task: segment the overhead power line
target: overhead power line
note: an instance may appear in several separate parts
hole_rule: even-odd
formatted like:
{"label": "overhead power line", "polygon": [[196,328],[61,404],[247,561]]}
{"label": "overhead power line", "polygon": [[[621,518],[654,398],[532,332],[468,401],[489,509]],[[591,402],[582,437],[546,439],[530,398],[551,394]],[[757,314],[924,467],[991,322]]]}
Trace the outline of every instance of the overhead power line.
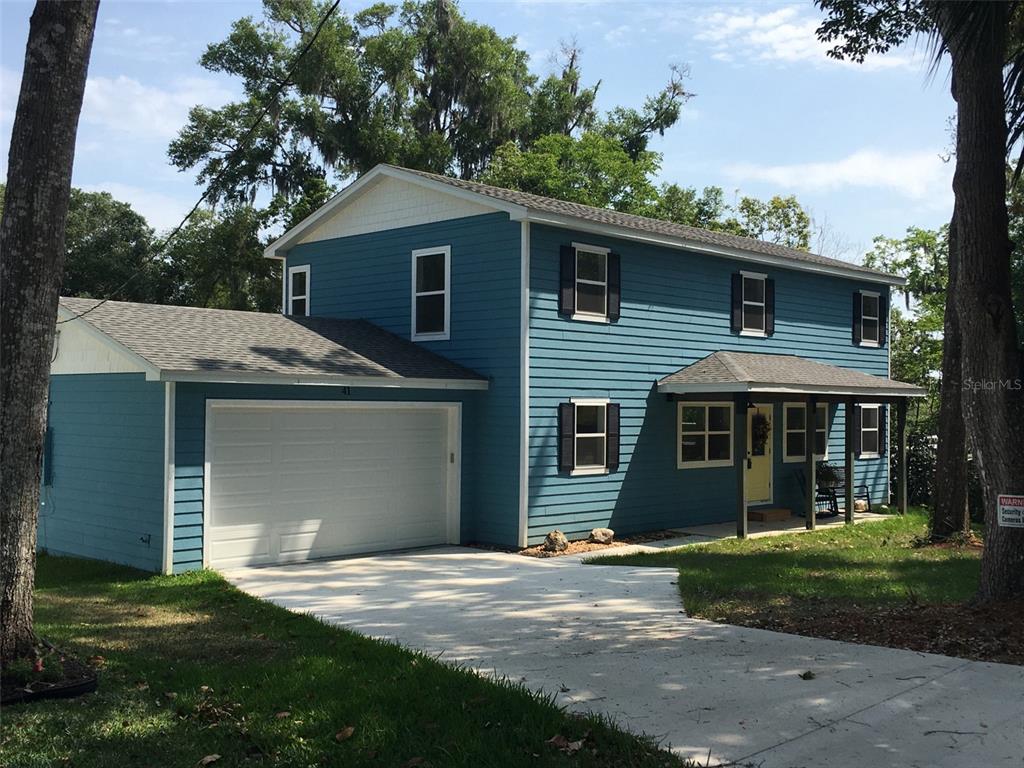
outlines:
{"label": "overhead power line", "polygon": [[221,169],[208,184],[206,189],[188,212],[147,259],[147,263],[137,269],[107,297],[100,300],[90,308],[69,318],[56,321],[58,325],[82,318],[114,298],[139,276],[147,265],[162,255],[170,243],[179,233],[207,198],[211,191],[230,169],[231,161],[237,153],[244,149],[264,119],[269,113],[280,93],[288,86],[292,84],[292,78],[303,58],[313,46],[326,23],[340,5],[341,0],[335,0],[331,6],[320,20],[312,35],[296,56],[284,79],[273,91],[256,118],[235,147],[228,155]]}

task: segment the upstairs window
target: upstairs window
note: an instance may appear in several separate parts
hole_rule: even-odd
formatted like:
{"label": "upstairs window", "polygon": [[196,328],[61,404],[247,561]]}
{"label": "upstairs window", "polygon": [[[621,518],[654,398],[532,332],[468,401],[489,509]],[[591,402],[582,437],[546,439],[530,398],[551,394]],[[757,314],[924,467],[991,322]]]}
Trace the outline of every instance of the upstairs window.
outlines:
{"label": "upstairs window", "polygon": [[[785,403],[784,408],[784,457],[786,462],[804,461],[806,457],[806,405],[801,403]],[[826,460],[828,456],[828,404],[819,402],[816,407],[815,440],[815,458],[819,460]]]}
{"label": "upstairs window", "polygon": [[613,322],[618,320],[620,315],[620,256],[606,248],[578,243],[574,243],[570,246],[561,246],[559,312],[573,319],[595,322]]}
{"label": "upstairs window", "polygon": [[310,269],[308,265],[290,267],[288,271],[288,298],[287,315],[308,316],[310,307],[309,305]]}
{"label": "upstairs window", "polygon": [[732,448],[733,444],[733,407],[731,403],[694,403],[680,402],[678,406],[677,465],[680,469],[690,468],[731,466],[733,462]]}
{"label": "upstairs window", "polygon": [[451,252],[450,245],[413,251],[412,256],[412,303],[411,314],[412,320],[411,339],[416,340],[447,340],[450,335],[450,268]]}
{"label": "upstairs window", "polygon": [[764,337],[773,335],[775,330],[775,304],[774,281],[763,274],[744,272],[735,273],[732,278],[731,330],[739,335]]}
{"label": "upstairs window", "polygon": [[885,322],[887,314],[885,298],[877,292],[857,291],[853,295],[853,343],[862,346],[879,347],[884,345],[886,336]]}

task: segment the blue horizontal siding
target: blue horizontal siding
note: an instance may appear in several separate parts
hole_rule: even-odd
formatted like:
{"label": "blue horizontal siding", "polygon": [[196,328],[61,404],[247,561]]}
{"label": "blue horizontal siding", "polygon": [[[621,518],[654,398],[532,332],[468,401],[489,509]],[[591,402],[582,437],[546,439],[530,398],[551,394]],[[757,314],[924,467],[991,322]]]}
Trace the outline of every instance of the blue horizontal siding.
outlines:
{"label": "blue horizontal siding", "polygon": [[402,337],[411,337],[411,253],[416,249],[447,245],[451,247],[451,295],[450,340],[416,342],[489,378],[489,390],[480,400],[472,421],[466,420],[465,435],[472,434],[479,450],[489,458],[477,465],[472,496],[464,498],[469,505],[464,540],[510,545],[517,544],[520,411],[521,225],[500,212],[304,244],[289,251],[286,266],[310,265],[310,308],[314,315],[366,319]]}
{"label": "blue horizontal siding", "polygon": [[321,386],[281,386],[226,384],[180,383],[176,385],[175,426],[175,482],[173,567],[176,573],[203,567],[203,498],[206,403],[208,399],[249,399],[318,401],[429,402],[457,402],[462,404],[463,434],[461,465],[462,479],[461,534],[464,541],[472,538],[481,464],[476,432],[468,426],[477,423],[482,399],[487,393],[482,391],[468,392],[382,388],[346,388]]}
{"label": "blue horizontal siding", "polygon": [[[852,291],[879,287],[844,278],[785,269],[756,267],[776,281],[776,333],[768,339],[741,337],[730,332],[731,274],[750,265],[729,259],[618,240],[534,224],[531,233],[529,346],[530,352],[529,541],[538,543],[551,528],[560,528],[571,537],[584,536],[592,527],[607,526],[623,533],[730,520],[735,518],[734,469],[726,468],[679,470],[676,465],[676,404],[656,391],[656,380],[714,352],[724,350],[792,354],[877,375],[888,375],[888,350],[857,347],[851,341]],[[605,397],[621,405],[620,469],[608,475],[571,477],[557,470],[557,405],[573,397]],[[622,304],[620,321],[608,324],[574,321],[558,314],[559,247],[576,241],[609,247],[621,255]],[[791,475],[799,465],[782,463],[782,411],[775,407],[775,503],[799,509],[802,497]],[[857,463],[855,478],[869,485],[875,502],[887,499],[888,476],[886,459],[867,459]],[[842,406],[831,409],[830,460],[842,466],[844,418]]]}
{"label": "blue horizontal siding", "polygon": [[52,463],[52,484],[41,489],[38,547],[52,552],[107,560],[149,570],[162,568],[163,536],[164,384],[146,381],[143,374],[52,375],[50,382],[48,425],[53,431]]}

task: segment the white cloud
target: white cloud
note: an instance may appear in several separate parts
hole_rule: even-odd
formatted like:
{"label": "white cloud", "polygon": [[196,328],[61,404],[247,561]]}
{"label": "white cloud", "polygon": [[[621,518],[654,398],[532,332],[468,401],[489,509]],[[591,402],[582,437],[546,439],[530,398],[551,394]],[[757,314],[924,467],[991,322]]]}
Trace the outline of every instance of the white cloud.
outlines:
{"label": "white cloud", "polygon": [[83,124],[99,126],[115,134],[127,134],[144,141],[157,140],[162,143],[173,137],[186,122],[188,110],[196,104],[219,107],[232,98],[232,92],[213,80],[201,77],[180,78],[167,88],[143,84],[136,79],[121,75],[116,77],[90,77],[87,82],[81,119]]}
{"label": "white cloud", "polygon": [[699,17],[696,22],[701,31],[696,34],[696,39],[709,45],[714,59],[721,61],[775,62],[785,64],[805,62],[820,66],[829,64],[859,67],[872,70],[920,66],[920,61],[897,51],[881,56],[871,56],[862,64],[836,61],[826,54],[833,44],[820,41],[815,34],[822,18],[815,14],[809,14],[801,6],[787,6],[768,12],[733,9],[718,11]]}
{"label": "white cloud", "polygon": [[915,201],[948,201],[951,195],[950,188],[953,166],[942,160],[938,151],[919,151],[902,154],[888,153],[872,149],[862,149],[838,160],[780,165],[736,164],[727,166],[725,172],[740,183],[763,182],[787,189],[807,191],[822,191],[848,187],[871,188],[891,191]]}

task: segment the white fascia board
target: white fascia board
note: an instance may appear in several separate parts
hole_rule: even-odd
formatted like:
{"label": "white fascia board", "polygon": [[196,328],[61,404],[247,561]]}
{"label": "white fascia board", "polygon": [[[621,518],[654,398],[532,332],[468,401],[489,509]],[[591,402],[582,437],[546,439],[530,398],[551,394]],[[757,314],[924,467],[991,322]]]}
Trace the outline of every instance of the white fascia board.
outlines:
{"label": "white fascia board", "polygon": [[103,344],[128,357],[140,367],[144,373],[147,381],[161,381],[161,369],[137,353],[91,324],[87,319],[87,315],[81,315],[59,304],[58,309],[58,319],[62,321],[70,321],[75,323],[77,327],[90,335]]}
{"label": "white fascia board", "polygon": [[618,238],[731,258],[752,263],[821,274],[844,277],[864,282],[901,286],[906,285],[906,279],[898,276],[866,273],[857,270],[799,261],[722,246],[716,246],[664,235],[640,232],[632,229],[543,212],[530,212],[526,218],[531,222]]}
{"label": "white fascia board", "polygon": [[382,177],[389,177],[443,194],[489,207],[497,211],[507,212],[512,220],[517,221],[525,218],[528,211],[525,207],[505,202],[479,193],[466,190],[388,165],[380,164],[361,176],[318,209],[282,235],[264,250],[264,258],[283,259],[282,251],[286,251],[319,223],[333,214],[347,202],[352,199],[375,180]]}
{"label": "white fascia board", "polygon": [[231,383],[299,385],[335,386],[371,388],[422,389],[465,390],[486,390],[489,386],[488,381],[476,379],[461,380],[456,379],[402,378],[364,376],[298,375],[252,372],[224,371],[182,371],[166,370],[161,373],[161,380],[182,382]]}
{"label": "white fascia board", "polygon": [[662,393],[678,394],[731,393],[772,394],[818,394],[836,396],[863,397],[921,397],[925,395],[924,390],[915,387],[911,389],[880,386],[876,387],[867,387],[845,388],[826,385],[788,385],[749,383],[683,384],[667,382],[658,384],[658,391]]}

